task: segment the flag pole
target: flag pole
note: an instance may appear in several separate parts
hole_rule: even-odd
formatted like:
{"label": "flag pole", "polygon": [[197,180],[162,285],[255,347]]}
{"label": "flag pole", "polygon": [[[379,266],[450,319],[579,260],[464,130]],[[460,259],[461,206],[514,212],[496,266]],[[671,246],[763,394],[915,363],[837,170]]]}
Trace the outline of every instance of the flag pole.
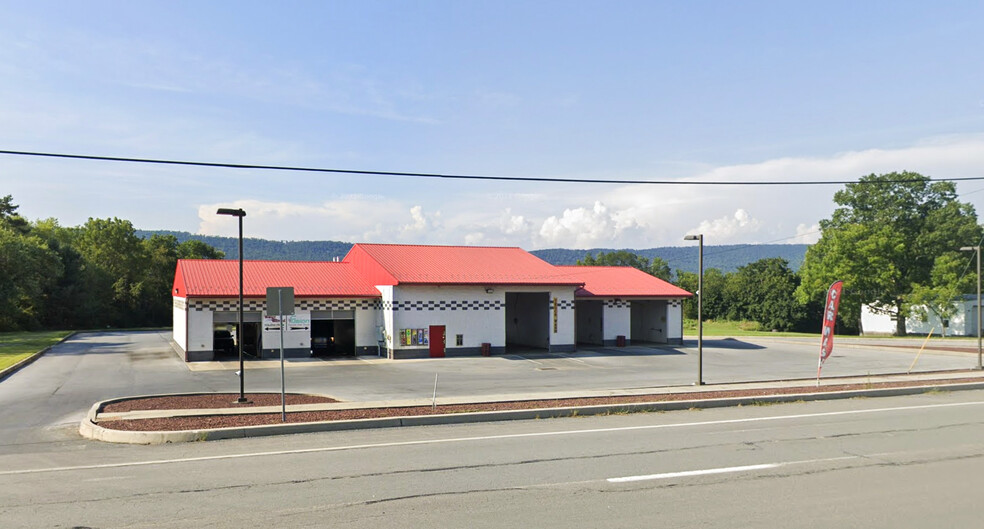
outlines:
{"label": "flag pole", "polygon": [[821,344],[818,362],[817,377],[817,386],[819,389],[821,371],[823,362],[832,353],[834,333],[841,292],[843,285],[843,281],[835,281],[828,289],[824,305],[822,323]]}

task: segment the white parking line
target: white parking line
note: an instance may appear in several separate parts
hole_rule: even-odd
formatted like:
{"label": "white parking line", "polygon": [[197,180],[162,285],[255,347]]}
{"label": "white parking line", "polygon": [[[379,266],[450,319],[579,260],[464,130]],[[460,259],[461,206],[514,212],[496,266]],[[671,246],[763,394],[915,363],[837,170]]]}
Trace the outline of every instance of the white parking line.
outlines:
{"label": "white parking line", "polygon": [[533,363],[539,366],[540,366],[544,365],[542,363],[523,356],[515,354],[511,355],[508,355],[507,358],[515,358],[528,361]]}

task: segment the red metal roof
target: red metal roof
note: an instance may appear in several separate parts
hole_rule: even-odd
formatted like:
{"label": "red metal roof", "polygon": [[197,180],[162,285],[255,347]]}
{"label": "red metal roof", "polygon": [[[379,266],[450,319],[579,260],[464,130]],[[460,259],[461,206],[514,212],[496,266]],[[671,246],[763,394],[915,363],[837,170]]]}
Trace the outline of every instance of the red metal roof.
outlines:
{"label": "red metal roof", "polygon": [[582,281],[564,274],[556,267],[517,247],[484,247],[372,244],[356,244],[342,262],[351,262],[374,284],[470,284],[493,285],[581,285]]}
{"label": "red metal roof", "polygon": [[[379,291],[360,274],[351,264],[339,262],[272,261],[244,261],[244,297],[265,297],[267,287],[294,287],[296,297],[379,297]],[[183,259],[178,261],[172,295],[180,297],[224,297],[239,296],[239,260],[211,260]]]}
{"label": "red metal roof", "polygon": [[600,266],[558,266],[557,268],[585,285],[576,291],[575,297],[611,297],[682,298],[693,297],[691,293],[670,283],[634,268],[628,267]]}
{"label": "red metal roof", "polygon": [[[296,297],[351,297],[375,298],[381,295],[374,285],[421,284],[524,285],[560,285],[579,286],[575,297],[674,298],[692,297],[689,292],[634,268],[620,267],[554,266],[517,247],[486,247],[355,244],[343,262],[279,261],[244,261],[244,296],[264,297],[268,287],[294,287]],[[191,260],[178,260],[172,294],[178,297],[235,297],[239,292],[237,260]]]}

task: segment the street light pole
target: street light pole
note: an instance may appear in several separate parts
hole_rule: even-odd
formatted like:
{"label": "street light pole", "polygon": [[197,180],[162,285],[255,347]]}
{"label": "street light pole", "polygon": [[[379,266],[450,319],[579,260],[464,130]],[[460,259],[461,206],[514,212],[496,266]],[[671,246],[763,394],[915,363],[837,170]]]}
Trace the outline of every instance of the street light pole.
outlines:
{"label": "street light pole", "polygon": [[978,348],[978,355],[977,370],[982,370],[982,317],[981,302],[982,298],[981,291],[981,246],[961,247],[961,251],[976,251],[977,269],[977,326]]}
{"label": "street light pole", "polygon": [[697,295],[698,311],[698,373],[696,385],[703,385],[702,372],[702,305],[703,289],[702,285],[703,277],[703,234],[689,235],[685,236],[684,240],[697,240],[699,244],[699,264],[698,287]]}
{"label": "street light pole", "polygon": [[238,239],[239,263],[239,293],[238,316],[238,328],[237,335],[239,362],[240,394],[237,403],[242,404],[249,402],[245,396],[244,387],[243,335],[244,337],[243,319],[244,304],[243,255],[243,218],[247,214],[242,208],[238,209],[220,208],[216,213],[220,215],[228,215],[238,217],[239,238]]}

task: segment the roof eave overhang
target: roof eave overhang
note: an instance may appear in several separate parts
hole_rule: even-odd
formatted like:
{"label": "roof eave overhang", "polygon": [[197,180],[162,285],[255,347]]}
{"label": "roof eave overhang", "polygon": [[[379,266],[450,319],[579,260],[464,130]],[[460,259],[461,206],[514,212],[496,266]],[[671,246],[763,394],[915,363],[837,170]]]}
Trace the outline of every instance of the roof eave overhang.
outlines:
{"label": "roof eave overhang", "polygon": [[614,294],[604,293],[600,294],[588,293],[576,293],[574,298],[617,298],[621,299],[654,300],[662,300],[685,299],[694,297],[694,294],[668,295],[634,295]]}

